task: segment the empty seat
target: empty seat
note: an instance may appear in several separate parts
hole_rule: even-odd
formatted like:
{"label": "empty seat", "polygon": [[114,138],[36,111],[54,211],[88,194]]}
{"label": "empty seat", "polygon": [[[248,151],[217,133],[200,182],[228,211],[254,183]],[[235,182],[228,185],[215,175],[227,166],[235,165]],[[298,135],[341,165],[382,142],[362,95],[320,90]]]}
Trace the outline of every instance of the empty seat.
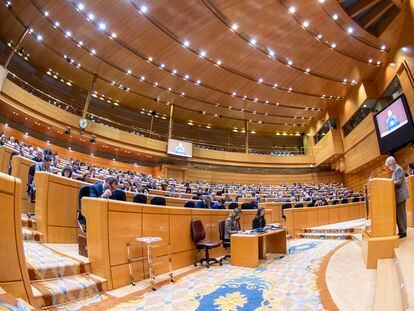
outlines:
{"label": "empty seat", "polygon": [[147,202],[147,196],[143,194],[139,193],[135,195],[133,199],[133,202],[136,203],[146,204]]}
{"label": "empty seat", "polygon": [[359,197],[354,197],[352,200],[352,202],[359,202]]}
{"label": "empty seat", "polygon": [[255,206],[250,202],[244,202],[246,203],[242,203],[241,208],[242,209],[255,209]]}
{"label": "empty seat", "polygon": [[201,251],[201,250],[205,250],[205,257],[200,259],[199,261],[194,263],[195,267],[198,263],[203,264],[203,262],[207,262],[206,263],[207,268],[209,268],[209,262],[219,263],[221,265],[223,264],[215,258],[210,258],[209,254],[209,250],[215,248],[219,247],[222,243],[215,241],[209,241],[205,240],[205,232],[204,227],[200,219],[193,219],[191,222],[191,229],[192,239],[195,244],[196,248]]}
{"label": "empty seat", "polygon": [[122,201],[126,201],[126,194],[124,190],[120,189],[115,189],[114,194],[115,200]]}
{"label": "empty seat", "polygon": [[[230,241],[225,239],[225,220],[220,220],[219,223],[219,230],[220,240],[222,241],[222,245],[225,250],[228,250],[230,247],[231,246]],[[226,259],[230,258],[230,254],[227,254],[221,258],[220,261],[221,262]]]}
{"label": "empty seat", "polygon": [[348,199],[347,198],[343,198],[345,199],[342,199],[341,203],[344,204],[348,203]]}
{"label": "empty seat", "polygon": [[305,206],[301,203],[297,203],[299,204],[295,204],[294,207],[297,208],[301,208]]}
{"label": "empty seat", "polygon": [[195,208],[195,204],[194,201],[186,201],[184,205],[184,207],[189,208]]}
{"label": "empty seat", "polygon": [[156,205],[165,206],[166,204],[166,199],[163,197],[156,196],[151,199],[151,204]]}
{"label": "empty seat", "polygon": [[239,208],[238,207],[238,203],[234,202],[230,203],[228,208],[231,209]]}

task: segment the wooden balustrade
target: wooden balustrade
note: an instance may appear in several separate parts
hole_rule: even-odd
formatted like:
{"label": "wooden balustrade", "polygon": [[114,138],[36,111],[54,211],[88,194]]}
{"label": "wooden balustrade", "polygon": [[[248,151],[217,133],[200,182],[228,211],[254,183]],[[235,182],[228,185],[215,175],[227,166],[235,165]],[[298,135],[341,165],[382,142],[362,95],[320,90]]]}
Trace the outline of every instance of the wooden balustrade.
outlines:
{"label": "wooden balustrade", "polygon": [[22,184],[20,180],[14,177],[1,173],[0,174],[0,240],[0,287],[17,298],[21,298],[31,303],[32,293],[24,254],[22,233],[21,218],[21,200]]}
{"label": "wooden balustrade", "polygon": [[284,213],[286,217],[286,225],[289,234],[293,235],[294,237],[304,229],[306,228],[325,225],[357,219],[365,217],[365,202],[355,202],[357,203],[352,203],[333,205],[318,207],[309,207],[285,209]]}
{"label": "wooden balustrade", "polygon": [[[164,238],[161,247],[154,249],[153,255],[159,257],[154,259],[156,275],[168,271],[167,252],[167,242],[171,245],[173,269],[178,269],[192,264],[200,254],[195,249],[191,237],[190,225],[192,219],[199,219],[203,222],[207,240],[220,241],[218,225],[219,221],[227,218],[230,210],[194,209],[140,204],[93,198],[82,198],[82,205],[83,212],[87,220],[87,232],[88,254],[91,264],[92,273],[107,278],[109,289],[121,287],[130,283],[127,249],[127,243],[134,242],[135,237],[150,236],[156,236]],[[241,225],[243,229],[251,229],[253,219],[256,212],[255,210],[244,210],[241,219]],[[134,275],[138,280],[143,278],[146,267],[146,261],[138,261],[132,264]],[[139,245],[132,250],[131,258],[143,256],[143,247]],[[212,256],[220,256],[225,254],[225,250],[220,247],[212,250]],[[271,219],[271,211],[266,209],[266,219]]]}

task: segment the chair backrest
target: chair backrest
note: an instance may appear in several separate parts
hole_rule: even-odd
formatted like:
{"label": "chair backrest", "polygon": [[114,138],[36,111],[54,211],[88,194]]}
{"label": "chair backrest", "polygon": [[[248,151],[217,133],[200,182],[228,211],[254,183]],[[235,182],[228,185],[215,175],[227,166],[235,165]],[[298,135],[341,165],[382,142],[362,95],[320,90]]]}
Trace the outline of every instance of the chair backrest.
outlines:
{"label": "chair backrest", "polygon": [[354,197],[352,200],[352,202],[359,202],[359,198],[358,197]]}
{"label": "chair backrest", "polygon": [[126,201],[126,194],[124,190],[120,189],[115,189],[114,194],[115,200],[122,201]]}
{"label": "chair backrest", "polygon": [[184,207],[189,208],[194,208],[195,206],[195,205],[194,201],[186,201],[184,205]]}
{"label": "chair backrest", "polygon": [[281,206],[283,210],[284,209],[291,208],[292,207],[290,203],[286,203]]}
{"label": "chair backrest", "polygon": [[253,209],[255,208],[253,204],[250,202],[246,202],[241,204],[241,209]]}
{"label": "chair backrest", "polygon": [[84,185],[80,188],[79,195],[79,200],[80,200],[84,197],[90,197],[90,190],[91,186],[89,185]]}
{"label": "chair backrest", "polygon": [[297,205],[296,203],[294,207],[296,208],[300,208],[304,207],[302,203],[298,203]]}
{"label": "chair backrest", "polygon": [[342,199],[341,203],[344,203],[342,204],[347,203],[348,203],[348,199],[347,198],[343,198],[345,199]]}
{"label": "chair backrest", "polygon": [[134,196],[133,201],[135,203],[139,203],[146,204],[147,202],[147,196],[143,194],[139,193]]}
{"label": "chair backrest", "polygon": [[333,200],[332,203],[332,205],[338,205],[339,203],[339,201],[337,200]]}
{"label": "chair backrest", "polygon": [[29,168],[28,175],[28,184],[31,184],[32,183],[34,179],[35,171],[36,164],[32,164]]}
{"label": "chair backrest", "polygon": [[156,196],[151,199],[151,204],[156,205],[165,206],[166,204],[166,199],[163,197]]}
{"label": "chair backrest", "polygon": [[220,240],[224,241],[225,237],[225,220],[220,220],[219,223],[219,230]]}
{"label": "chair backrest", "polygon": [[234,202],[230,203],[228,208],[231,209],[239,208],[238,207],[238,203]]}
{"label": "chair backrest", "polygon": [[193,239],[194,243],[197,243],[205,239],[205,231],[202,223],[201,220],[197,219],[193,219],[191,222],[191,227],[192,241]]}

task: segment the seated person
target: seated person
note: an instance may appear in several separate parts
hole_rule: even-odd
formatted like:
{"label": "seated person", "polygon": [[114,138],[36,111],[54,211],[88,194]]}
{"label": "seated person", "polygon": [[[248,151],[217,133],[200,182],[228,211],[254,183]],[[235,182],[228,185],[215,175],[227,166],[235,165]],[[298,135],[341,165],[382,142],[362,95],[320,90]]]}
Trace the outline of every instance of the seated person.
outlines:
{"label": "seated person", "polygon": [[113,177],[109,177],[104,181],[106,182],[98,182],[92,185],[90,189],[90,197],[103,198],[115,199],[114,190],[115,190],[118,183],[117,179]]}
{"label": "seated person", "polygon": [[261,208],[258,208],[256,215],[253,219],[252,225],[252,229],[261,229],[265,227],[266,225],[265,214],[265,210],[263,207],[259,207]]}
{"label": "seated person", "polygon": [[62,178],[63,177],[71,178],[72,176],[72,172],[73,174],[72,168],[69,166],[67,166],[63,168],[61,174]]}
{"label": "seated person", "polygon": [[225,240],[229,241],[231,235],[236,233],[241,230],[240,222],[240,218],[242,214],[242,212],[240,208],[235,208],[230,215],[226,220],[225,225]]}
{"label": "seated person", "polygon": [[216,206],[212,207],[212,199],[210,195],[206,195],[204,199],[201,200],[196,203],[195,208],[216,208]]}
{"label": "seated person", "polygon": [[37,162],[35,166],[35,172],[39,172],[38,171],[42,172],[46,172],[53,173],[53,169],[51,165],[51,157],[48,155],[47,154],[41,162]]}
{"label": "seated person", "polygon": [[43,160],[43,151],[40,149],[39,148],[36,152],[36,154],[32,159],[33,161],[38,162],[42,162]]}

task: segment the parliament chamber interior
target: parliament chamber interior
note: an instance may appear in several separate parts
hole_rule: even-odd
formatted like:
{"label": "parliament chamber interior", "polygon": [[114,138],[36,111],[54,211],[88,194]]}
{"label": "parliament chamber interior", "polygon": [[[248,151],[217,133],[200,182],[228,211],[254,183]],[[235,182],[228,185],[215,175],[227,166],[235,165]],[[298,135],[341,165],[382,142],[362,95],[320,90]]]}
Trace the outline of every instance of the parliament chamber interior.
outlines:
{"label": "parliament chamber interior", "polygon": [[119,0],[3,0],[0,6],[0,310],[216,310],[229,311],[276,310],[389,311],[414,310],[414,0]]}

